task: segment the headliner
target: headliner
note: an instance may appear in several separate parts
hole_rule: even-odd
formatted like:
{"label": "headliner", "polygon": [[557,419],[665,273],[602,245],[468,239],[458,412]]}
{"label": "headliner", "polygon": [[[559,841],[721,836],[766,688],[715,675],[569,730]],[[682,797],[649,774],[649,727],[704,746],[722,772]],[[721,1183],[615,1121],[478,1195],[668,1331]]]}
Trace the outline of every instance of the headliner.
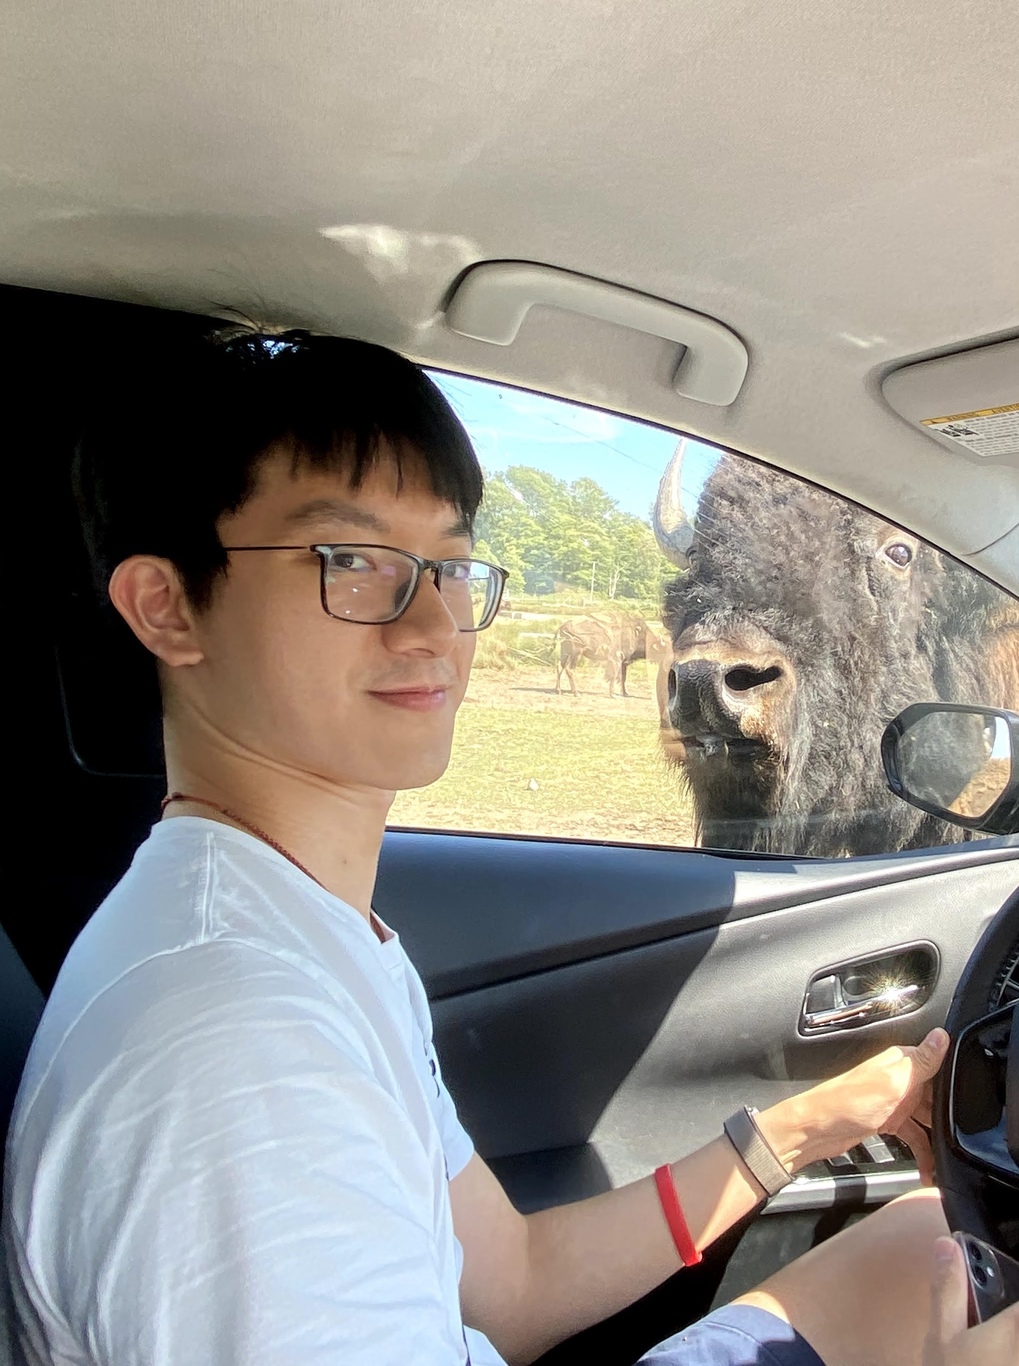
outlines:
{"label": "headliner", "polygon": [[[850,495],[922,533],[1019,592],[1019,461],[984,466],[928,440],[892,412],[879,392],[882,376],[906,361],[1017,333],[1019,311],[1019,7],[1011,0],[960,5],[957,0],[858,0],[851,8],[825,0],[684,0],[636,5],[618,0],[421,0],[413,6],[393,0],[182,0],[164,8],[107,0],[79,6],[18,0],[7,7],[0,110],[4,131],[0,202],[0,280],[211,313],[233,308],[267,322],[305,325],[389,343],[420,360],[642,415],[760,456]],[[669,386],[673,346],[605,324],[536,308],[509,349],[465,339],[445,328],[440,309],[456,276],[474,260],[540,260],[634,287],[716,317],[746,340],[752,360],[743,392],[729,409],[683,400]]]}

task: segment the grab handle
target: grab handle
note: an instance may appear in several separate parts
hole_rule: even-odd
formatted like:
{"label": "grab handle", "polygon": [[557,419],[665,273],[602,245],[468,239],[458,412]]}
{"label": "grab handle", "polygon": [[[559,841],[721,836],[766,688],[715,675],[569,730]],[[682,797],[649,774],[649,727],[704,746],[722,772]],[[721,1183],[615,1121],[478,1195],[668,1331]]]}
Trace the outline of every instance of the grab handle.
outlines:
{"label": "grab handle", "polygon": [[748,351],[739,337],[718,321],[683,307],[630,289],[557,268],[525,262],[485,262],[470,268],[453,295],[446,312],[447,325],[458,334],[505,347],[514,341],[529,310],[536,304],[551,306],[679,343],[684,349],[673,377],[674,388],[682,396],[717,406],[729,406],[738,395],[748,369]]}

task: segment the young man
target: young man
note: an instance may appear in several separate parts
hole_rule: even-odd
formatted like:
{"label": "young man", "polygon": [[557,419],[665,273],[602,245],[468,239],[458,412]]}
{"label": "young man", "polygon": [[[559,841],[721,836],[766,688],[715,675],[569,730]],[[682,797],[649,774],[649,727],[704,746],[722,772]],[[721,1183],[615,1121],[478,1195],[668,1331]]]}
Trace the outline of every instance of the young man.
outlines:
{"label": "young man", "polygon": [[[29,1362],[154,1366],[434,1366],[531,1361],[553,1344],[632,1302],[676,1271],[685,1230],[701,1250],[762,1199],[761,1179],[840,1151],[878,1129],[903,1134],[930,1170],[921,1121],[946,1040],[937,1030],[918,1048],[895,1049],[758,1117],[759,1134],[720,1138],[666,1170],[661,1190],[649,1179],[585,1202],[524,1218],[516,1213],[459,1124],[433,1053],[427,1000],[397,938],[370,909],[379,848],[394,791],[429,783],[443,773],[476,639],[497,609],[502,572],[472,561],[471,529],[482,477],[464,434],[439,393],[415,366],[375,346],[291,334],[193,345],[124,381],[87,430],[78,458],[78,494],[96,574],[124,622],[158,663],[169,791],[164,817],[74,946],[50,1000],[26,1070],[12,1127],[4,1227],[20,1341]],[[918,1362],[928,1319],[930,1250],[945,1223],[931,1194],[890,1206],[648,1356],[654,1363],[804,1366]],[[961,1333],[957,1271],[939,1305],[930,1362],[1005,1361],[1008,1325]]]}

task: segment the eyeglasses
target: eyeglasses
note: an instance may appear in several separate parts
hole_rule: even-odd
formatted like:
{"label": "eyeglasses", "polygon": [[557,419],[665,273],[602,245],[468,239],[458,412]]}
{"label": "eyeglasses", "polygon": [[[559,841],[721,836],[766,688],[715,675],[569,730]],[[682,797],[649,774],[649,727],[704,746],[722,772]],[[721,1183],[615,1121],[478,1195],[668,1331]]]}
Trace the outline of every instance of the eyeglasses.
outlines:
{"label": "eyeglasses", "polygon": [[461,632],[477,632],[489,626],[498,611],[508,571],[483,561],[463,556],[433,561],[393,547],[368,544],[322,544],[307,546],[224,546],[229,553],[261,551],[307,551],[318,555],[321,568],[320,592],[322,608],[331,618],[352,623],[378,625],[395,621],[407,610],[419,586],[422,573],[430,571],[439,594]]}

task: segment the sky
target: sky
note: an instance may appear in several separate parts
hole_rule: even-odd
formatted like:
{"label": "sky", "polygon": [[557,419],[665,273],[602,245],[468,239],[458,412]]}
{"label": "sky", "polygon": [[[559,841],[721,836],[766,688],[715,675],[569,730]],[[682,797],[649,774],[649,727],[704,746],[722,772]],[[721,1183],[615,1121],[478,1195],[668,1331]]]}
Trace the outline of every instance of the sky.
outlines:
{"label": "sky", "polygon": [[[429,372],[452,404],[470,434],[483,467],[492,474],[517,463],[544,470],[567,482],[589,476],[616,500],[621,509],[648,521],[661,476],[678,443],[677,434],[620,416],[470,378]],[[696,498],[716,458],[712,447],[688,439],[683,465],[682,482],[684,494]]]}

